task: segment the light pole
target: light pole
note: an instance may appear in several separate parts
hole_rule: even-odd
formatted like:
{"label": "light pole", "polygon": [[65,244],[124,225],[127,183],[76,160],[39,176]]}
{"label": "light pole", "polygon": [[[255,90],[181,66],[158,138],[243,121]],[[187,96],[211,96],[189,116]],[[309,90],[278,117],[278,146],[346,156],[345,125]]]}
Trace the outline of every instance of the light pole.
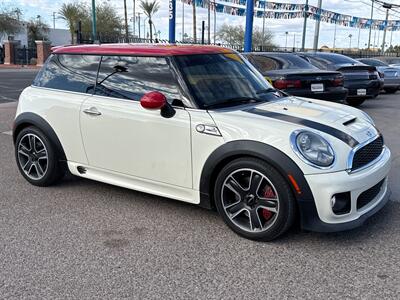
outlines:
{"label": "light pole", "polygon": [[336,37],[337,29],[337,25],[335,22],[334,33],[333,46],[333,50],[335,50],[336,46]]}
{"label": "light pole", "polygon": [[289,32],[287,30],[285,33],[285,51],[287,51],[287,46],[288,36]]}
{"label": "light pole", "polygon": [[137,13],[138,23],[138,36],[140,40],[141,37],[141,13]]}
{"label": "light pole", "polygon": [[385,50],[385,44],[387,29],[388,25],[389,11],[392,7],[392,5],[390,4],[384,3],[383,6],[383,8],[386,8],[386,17],[385,21],[386,21],[385,25],[383,38],[382,45],[382,54],[384,54]]}
{"label": "light pole", "polygon": [[92,0],[92,40],[95,41],[96,41],[97,35],[97,31],[96,11],[95,0]]}
{"label": "light pole", "polygon": [[319,37],[320,27],[320,15],[322,4],[322,0],[318,0],[318,15],[319,17],[317,21],[316,20],[314,36],[313,50],[316,51],[318,48]]}
{"label": "light pole", "polygon": [[214,17],[213,32],[214,46],[216,43],[216,4],[215,0],[214,1]]}
{"label": "light pole", "polygon": [[265,15],[266,5],[266,1],[264,1],[263,16],[262,34],[262,52],[264,48],[265,34]]}
{"label": "light pole", "polygon": [[351,51],[352,43],[352,39],[353,35],[351,34],[349,34],[348,38],[349,36],[349,48]]}
{"label": "light pole", "polygon": [[374,4],[375,0],[372,0],[371,11],[371,23],[369,31],[368,47],[368,51],[370,49],[371,41],[372,25],[373,16],[374,12]]}
{"label": "light pole", "polygon": [[135,23],[136,7],[136,0],[133,0],[133,37],[135,37],[136,32]]}
{"label": "light pole", "polygon": [[211,28],[210,30],[211,24],[211,0],[208,0],[208,10],[207,14],[208,22],[208,32],[207,30],[208,37],[207,35],[208,39],[208,44],[211,44]]}
{"label": "light pole", "polygon": [[[302,43],[302,51],[306,50],[305,49],[306,33],[307,22],[308,14],[308,0],[306,0],[306,3],[304,9],[304,21],[303,26]],[[295,46],[294,47],[295,49]]]}
{"label": "light pole", "polygon": [[185,38],[185,3],[186,2],[182,1],[182,42],[184,42]]}
{"label": "light pole", "polygon": [[53,12],[53,29],[57,28],[56,27],[56,16],[57,12]]}

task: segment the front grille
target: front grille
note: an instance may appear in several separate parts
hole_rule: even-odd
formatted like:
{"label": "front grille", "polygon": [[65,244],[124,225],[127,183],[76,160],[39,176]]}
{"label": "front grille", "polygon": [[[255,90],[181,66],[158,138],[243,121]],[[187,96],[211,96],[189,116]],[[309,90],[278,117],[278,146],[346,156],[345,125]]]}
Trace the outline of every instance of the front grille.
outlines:
{"label": "front grille", "polygon": [[360,195],[357,200],[357,208],[358,210],[365,206],[377,197],[377,196],[380,192],[382,188],[382,186],[385,181],[385,179],[383,179],[383,180],[371,188],[365,191],[361,194]]}
{"label": "front grille", "polygon": [[355,154],[353,158],[352,166],[351,170],[353,171],[359,169],[373,161],[382,153],[384,144],[383,137],[380,135],[379,137],[370,143],[359,149]]}

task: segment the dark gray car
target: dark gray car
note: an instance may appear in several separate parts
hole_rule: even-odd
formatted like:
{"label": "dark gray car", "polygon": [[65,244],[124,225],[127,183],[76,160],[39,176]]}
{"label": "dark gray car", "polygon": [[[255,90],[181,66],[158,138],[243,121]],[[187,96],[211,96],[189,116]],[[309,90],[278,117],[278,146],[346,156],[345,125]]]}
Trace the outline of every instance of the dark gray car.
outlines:
{"label": "dark gray car", "polygon": [[348,89],[349,93],[346,101],[353,106],[360,106],[366,99],[378,97],[381,87],[381,81],[377,70],[375,67],[366,65],[349,57],[340,54],[321,52],[305,52],[296,54],[320,69],[325,70],[333,70],[341,72],[344,77],[344,87]]}

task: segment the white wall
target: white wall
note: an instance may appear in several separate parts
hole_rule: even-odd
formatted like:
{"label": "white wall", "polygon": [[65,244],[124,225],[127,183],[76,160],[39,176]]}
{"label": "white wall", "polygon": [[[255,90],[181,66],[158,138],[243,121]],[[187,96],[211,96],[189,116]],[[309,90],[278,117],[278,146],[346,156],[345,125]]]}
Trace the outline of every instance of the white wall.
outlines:
{"label": "white wall", "polygon": [[69,30],[63,29],[50,29],[50,31],[48,35],[48,38],[51,42],[53,47],[54,46],[67,45],[72,43],[71,40],[71,35]]}
{"label": "white wall", "polygon": [[[69,30],[63,29],[50,29],[49,33],[48,34],[48,40],[51,41],[51,45],[54,46],[66,45],[71,44],[71,35]],[[26,46],[27,48],[28,42],[27,31],[25,27],[21,30],[21,32],[13,36],[15,41],[20,41],[20,43],[21,47]],[[3,35],[0,40],[1,45],[2,44],[4,40],[8,40],[8,36],[7,35]]]}

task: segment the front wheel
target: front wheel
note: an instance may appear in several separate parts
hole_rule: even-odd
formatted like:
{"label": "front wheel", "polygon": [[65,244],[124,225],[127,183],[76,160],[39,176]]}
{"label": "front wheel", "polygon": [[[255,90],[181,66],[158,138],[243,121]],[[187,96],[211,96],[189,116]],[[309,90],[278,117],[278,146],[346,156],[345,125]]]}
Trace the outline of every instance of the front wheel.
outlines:
{"label": "front wheel", "polygon": [[263,241],[269,241],[274,239],[283,234],[292,225],[295,215],[295,203],[293,194],[287,182],[277,170],[262,160],[251,158],[241,158],[233,161],[224,167],[217,178],[214,194],[215,203],[218,211],[225,222],[233,231],[242,236],[249,239]]}
{"label": "front wheel", "polygon": [[59,162],[59,158],[52,143],[42,131],[35,127],[26,127],[17,135],[15,147],[15,155],[18,167],[20,172],[27,181],[36,186],[48,186],[54,183],[58,180],[62,178],[65,173],[61,167]]}
{"label": "front wheel", "polygon": [[356,98],[354,99],[346,99],[346,101],[350,106],[357,107],[364,103],[366,99],[361,98],[361,99]]}

